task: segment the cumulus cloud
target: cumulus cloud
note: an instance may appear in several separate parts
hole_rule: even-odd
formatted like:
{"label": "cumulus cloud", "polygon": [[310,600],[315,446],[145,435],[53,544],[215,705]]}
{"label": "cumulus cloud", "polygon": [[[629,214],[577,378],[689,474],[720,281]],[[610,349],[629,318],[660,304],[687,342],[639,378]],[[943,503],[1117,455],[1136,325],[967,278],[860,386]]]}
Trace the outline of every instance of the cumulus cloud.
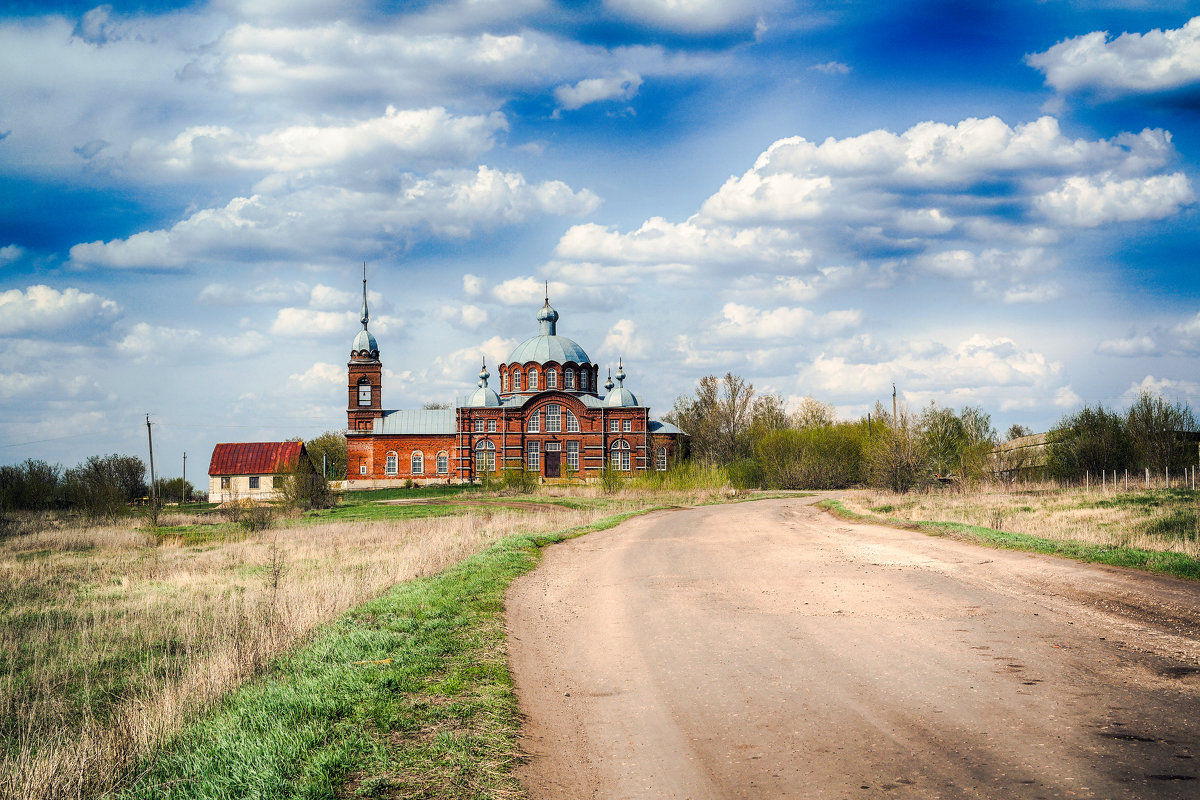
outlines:
{"label": "cumulus cloud", "polygon": [[143,168],[188,173],[220,169],[244,170],[259,172],[288,172],[346,166],[359,167],[394,161],[461,164],[472,160],[493,147],[496,132],[507,130],[507,120],[499,111],[486,115],[454,116],[441,107],[404,111],[388,105],[384,116],[353,123],[327,126],[297,125],[254,136],[220,125],[191,126],[166,143],[141,138],[131,147],[130,160]]}
{"label": "cumulus cloud", "polygon": [[45,285],[33,285],[24,290],[14,289],[0,292],[0,335],[50,331],[93,322],[106,322],[116,318],[121,312],[121,308],[116,302],[98,295],[70,287],[60,291]]}
{"label": "cumulus cloud", "polygon": [[636,323],[630,319],[619,319],[612,326],[608,332],[602,344],[602,351],[618,357],[637,358],[646,354],[647,349],[645,338],[638,334]]}
{"label": "cumulus cloud", "polygon": [[317,362],[303,372],[289,375],[287,380],[290,387],[311,394],[327,394],[331,387],[344,384],[346,377],[346,366],[321,362]]}
{"label": "cumulus cloud", "polygon": [[24,256],[25,252],[24,248],[14,244],[0,247],[0,269],[19,260]]}
{"label": "cumulus cloud", "polygon": [[157,326],[144,322],[139,322],[132,327],[123,339],[117,342],[116,348],[119,352],[132,357],[139,361],[175,356],[181,353],[193,350],[200,346],[204,336],[199,330],[190,328],[175,328],[168,326]]}
{"label": "cumulus cloud", "polygon": [[687,280],[708,270],[724,273],[733,266],[743,273],[807,276],[837,265],[876,271],[880,285],[902,271],[971,281],[976,294],[1009,303],[1043,302],[1059,296],[1062,287],[1043,278],[1071,251],[1061,246],[1081,229],[1166,218],[1196,201],[1187,175],[1169,167],[1177,157],[1168,132],[1152,129],[1095,140],[1067,137],[1053,117],[1011,126],[996,117],[967,119],[955,124],[922,122],[900,133],[881,130],[816,143],[796,136],[773,142],[746,172],[732,176],[682,223],[652,216],[631,232],[590,223],[573,226],[561,237],[554,254],[563,273],[595,284],[636,282],[649,274],[662,282]]}
{"label": "cumulus cloud", "polygon": [[907,401],[920,406],[931,399],[944,403],[951,397],[958,403],[983,403],[1003,410],[1040,406],[1069,406],[1079,401],[1078,397],[1062,379],[1062,365],[1033,350],[1021,348],[1011,338],[974,335],[954,345],[915,342],[900,344],[894,352],[871,355],[863,353],[858,356],[821,354],[802,370],[800,378],[802,385],[813,388],[819,396],[841,398],[873,393],[881,397],[890,394],[892,383],[899,385]]}
{"label": "cumulus cloud", "polygon": [[1113,39],[1103,30],[1064,40],[1043,52],[1026,56],[1026,62],[1044,73],[1047,84],[1061,92],[1092,91],[1115,95],[1171,90],[1200,83],[1200,17],[1194,17],[1179,29],[1155,29],[1143,34],[1125,32]]}
{"label": "cumulus cloud", "polygon": [[75,399],[88,395],[96,395],[100,393],[100,387],[90,378],[82,375],[69,377],[56,374],[32,374],[6,371],[0,373],[0,399],[43,398],[52,397],[56,399],[69,398]]}
{"label": "cumulus cloud", "polygon": [[335,312],[301,308],[283,308],[278,311],[270,329],[272,335],[290,338],[319,338],[338,335],[349,336],[361,325],[358,313],[350,311]]}
{"label": "cumulus cloud", "polygon": [[624,71],[617,75],[599,78],[587,78],[573,85],[556,87],[553,95],[562,109],[573,110],[589,104],[611,100],[627,101],[635,96],[642,82],[641,77],[629,71]]}
{"label": "cumulus cloud", "polygon": [[1145,335],[1134,335],[1127,338],[1119,339],[1109,339],[1101,341],[1095,349],[1098,354],[1122,357],[1140,357],[1158,355],[1158,347],[1156,342],[1152,337]]}
{"label": "cumulus cloud", "polygon": [[720,339],[728,341],[751,339],[783,340],[798,337],[828,337],[840,334],[861,324],[862,314],[857,310],[841,310],[819,315],[804,307],[780,307],[772,309],[760,309],[736,303],[726,303],[722,309],[722,321],[715,326],[715,333]]}
{"label": "cumulus cloud", "polygon": [[438,314],[439,318],[453,325],[474,331],[483,326],[488,320],[487,310],[472,304],[463,304],[461,305],[445,305],[440,308]]}
{"label": "cumulus cloud", "polygon": [[600,200],[587,189],[575,191],[560,181],[527,182],[521,173],[503,172],[482,166],[474,171],[437,171],[427,176],[406,175],[395,190],[361,191],[321,185],[280,194],[267,193],[233,199],[225,206],[198,210],[168,229],[137,233],[127,239],[77,244],[69,250],[72,265],[116,268],[179,269],[214,260],[309,262],[318,257],[336,263],[347,252],[388,252],[396,239],[423,234],[448,238],[469,236],[478,231],[520,222],[536,214],[578,214],[593,210]]}
{"label": "cumulus cloud", "polygon": [[705,34],[734,29],[744,29],[754,24],[760,14],[776,7],[780,3],[764,0],[605,0],[605,6],[612,11],[630,20],[646,25],[682,33],[695,34]]}

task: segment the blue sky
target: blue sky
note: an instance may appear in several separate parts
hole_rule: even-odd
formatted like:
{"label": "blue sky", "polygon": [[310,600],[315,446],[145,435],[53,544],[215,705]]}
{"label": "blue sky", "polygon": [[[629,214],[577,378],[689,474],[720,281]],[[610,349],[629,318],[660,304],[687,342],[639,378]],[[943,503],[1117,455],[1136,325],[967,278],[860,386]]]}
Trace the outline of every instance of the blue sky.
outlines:
{"label": "blue sky", "polygon": [[1200,282],[1196,268],[1200,87],[1200,4],[1179,2],[790,2],[786,0],[453,0],[446,2],[219,0],[207,3],[7,3],[0,28],[0,464],[35,457],[70,465],[93,453],[145,453],[144,415],[150,412],[165,473],[202,475],[214,443],[308,436],[344,425],[345,363],[356,328],[362,262],[369,267],[373,326],[385,365],[384,406],[405,407],[468,393],[483,355],[492,364],[532,333],[545,279],[568,334],[603,365],[624,357],[630,387],[661,414],[702,375],[732,371],[793,402],[810,394],[854,418],[897,386],[910,407],[983,405],[1001,430],[1016,422],[1042,431],[1083,402],[1121,407],[1143,387],[1200,406]]}

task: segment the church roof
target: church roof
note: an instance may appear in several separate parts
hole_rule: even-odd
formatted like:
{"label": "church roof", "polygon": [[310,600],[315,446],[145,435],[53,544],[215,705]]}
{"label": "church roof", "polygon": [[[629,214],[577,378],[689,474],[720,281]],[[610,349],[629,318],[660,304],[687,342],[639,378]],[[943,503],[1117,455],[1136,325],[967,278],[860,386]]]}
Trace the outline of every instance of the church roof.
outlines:
{"label": "church roof", "polygon": [[579,364],[590,363],[590,359],[582,347],[570,338],[556,335],[542,334],[528,339],[517,346],[508,357],[507,363],[523,363],[532,362],[543,363],[551,361],[561,363],[574,362]]}
{"label": "church roof", "polygon": [[679,434],[686,435],[680,428],[670,423],[652,419],[648,423],[648,429],[650,433],[667,434]]}
{"label": "church roof", "polygon": [[415,409],[413,410],[402,410],[384,411],[382,417],[374,421],[373,434],[454,434],[456,430],[456,415],[454,409]]}
{"label": "church roof", "polygon": [[298,461],[303,449],[303,443],[298,441],[285,442],[221,443],[215,445],[210,462],[208,474],[212,476],[224,475],[273,474],[294,466]]}

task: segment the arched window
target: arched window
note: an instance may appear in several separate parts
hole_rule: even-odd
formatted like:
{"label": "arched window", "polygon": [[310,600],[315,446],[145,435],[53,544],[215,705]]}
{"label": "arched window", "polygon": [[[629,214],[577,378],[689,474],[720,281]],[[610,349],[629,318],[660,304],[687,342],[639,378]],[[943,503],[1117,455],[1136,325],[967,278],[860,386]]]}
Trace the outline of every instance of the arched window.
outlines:
{"label": "arched window", "polygon": [[547,433],[559,433],[562,431],[561,408],[560,404],[550,404],[545,407],[545,417],[546,425],[545,429]]}
{"label": "arched window", "polygon": [[541,412],[532,412],[527,420],[527,432],[535,433],[540,432],[541,428],[540,424],[541,416]]}
{"label": "arched window", "polygon": [[447,451],[440,451],[436,457],[436,467],[438,475],[444,475],[448,474],[448,462],[449,460]]}
{"label": "arched window", "polygon": [[480,442],[476,445],[475,454],[476,471],[480,473],[492,472],[495,471],[495,446],[491,441],[485,440]]}
{"label": "arched window", "polygon": [[398,457],[397,452],[387,452],[386,459],[385,473],[388,475],[398,475]]}
{"label": "arched window", "polygon": [[564,388],[569,390],[575,388],[575,374],[573,370],[568,369],[564,371]]}
{"label": "arched window", "polygon": [[508,376],[506,372],[502,371],[500,376],[501,382],[501,391],[507,391],[508,380]]}
{"label": "arched window", "polygon": [[520,370],[518,370],[513,372],[513,391],[521,392],[522,376]]}
{"label": "arched window", "polygon": [[538,391],[538,374],[536,370],[530,369],[528,376],[528,387],[530,391]]}
{"label": "arched window", "polygon": [[611,465],[613,469],[623,471],[629,471],[630,467],[630,445],[624,440],[619,439],[613,442],[610,449],[611,453]]}
{"label": "arched window", "polygon": [[411,474],[424,474],[424,460],[423,453],[419,451],[413,451],[411,455]]}
{"label": "arched window", "polygon": [[667,449],[665,446],[661,446],[656,449],[656,469],[659,471],[666,471],[668,462],[667,453]]}
{"label": "arched window", "polygon": [[551,368],[546,371],[546,385],[547,389],[553,389],[557,388],[557,371]]}
{"label": "arched window", "polygon": [[372,402],[372,387],[368,379],[364,378],[358,383],[358,406],[370,406]]}
{"label": "arched window", "polygon": [[579,375],[580,381],[580,390],[587,391],[589,383],[588,378],[588,371],[586,367],[581,370]]}
{"label": "arched window", "polygon": [[580,431],[578,419],[570,410],[565,412],[566,418],[566,431],[570,433],[576,433]]}

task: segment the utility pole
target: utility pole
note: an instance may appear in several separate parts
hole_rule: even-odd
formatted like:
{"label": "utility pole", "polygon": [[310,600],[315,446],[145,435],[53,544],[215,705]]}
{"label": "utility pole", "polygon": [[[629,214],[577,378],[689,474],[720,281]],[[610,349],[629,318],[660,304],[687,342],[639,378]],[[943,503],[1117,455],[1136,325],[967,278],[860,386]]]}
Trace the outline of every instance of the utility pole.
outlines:
{"label": "utility pole", "polygon": [[893,384],[893,392],[892,396],[893,404],[893,416],[892,421],[893,429],[898,429],[897,400],[897,392],[895,384]]}
{"label": "utility pole", "polygon": [[151,424],[148,412],[146,415],[146,422],[148,434],[151,479],[150,498],[152,504],[156,502],[156,481],[154,465],[153,448]]}
{"label": "utility pole", "polygon": [[187,492],[186,469],[186,464],[187,456],[186,451],[183,454],[183,471],[181,491],[181,504],[187,502]]}

